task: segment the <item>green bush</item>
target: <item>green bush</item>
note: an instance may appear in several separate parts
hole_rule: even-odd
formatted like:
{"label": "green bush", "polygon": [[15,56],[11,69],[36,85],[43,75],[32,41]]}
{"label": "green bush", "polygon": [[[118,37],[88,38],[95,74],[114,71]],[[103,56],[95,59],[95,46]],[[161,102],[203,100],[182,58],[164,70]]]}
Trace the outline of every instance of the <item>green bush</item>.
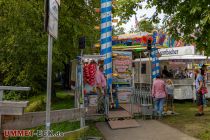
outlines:
{"label": "green bush", "polygon": [[29,112],[44,111],[45,109],[45,97],[43,96],[39,96],[35,98],[34,98],[29,101],[29,105],[25,108],[25,112]]}

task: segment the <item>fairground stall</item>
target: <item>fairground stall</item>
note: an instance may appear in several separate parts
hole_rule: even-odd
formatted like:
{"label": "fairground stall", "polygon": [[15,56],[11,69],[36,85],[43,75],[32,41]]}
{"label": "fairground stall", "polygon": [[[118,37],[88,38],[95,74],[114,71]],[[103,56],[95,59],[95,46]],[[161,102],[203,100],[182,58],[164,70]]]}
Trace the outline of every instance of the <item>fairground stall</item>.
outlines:
{"label": "fairground stall", "polygon": [[[203,55],[196,55],[194,46],[185,46],[183,47],[179,47],[169,48],[159,49],[158,51],[161,57],[158,58],[160,62],[160,74],[163,79],[171,79],[173,82],[175,87],[174,94],[174,98],[177,99],[195,99],[195,92],[194,77],[193,72],[196,67],[195,68],[196,65],[198,69],[202,64],[204,64],[208,63],[207,57]],[[140,59],[136,59],[134,60],[136,72],[135,75],[135,82],[137,85],[140,84],[144,85],[145,84],[149,84],[150,80],[149,76],[151,72],[151,63],[149,59],[150,58],[142,58]],[[209,77],[207,80],[207,85],[210,92],[210,86],[208,82]],[[210,93],[209,93],[205,96],[210,97]],[[207,71],[207,78],[209,74]]]}
{"label": "fairground stall", "polygon": [[[97,111],[98,95],[99,94],[97,89],[95,79],[96,81],[96,72],[101,64],[102,65],[103,65],[104,57],[100,55],[85,55],[83,56],[78,58],[77,62],[76,71],[76,81],[75,100],[75,106],[78,107],[82,105],[82,106],[86,107],[87,114],[90,115],[98,114],[99,115]],[[104,108],[107,109],[107,107]]]}

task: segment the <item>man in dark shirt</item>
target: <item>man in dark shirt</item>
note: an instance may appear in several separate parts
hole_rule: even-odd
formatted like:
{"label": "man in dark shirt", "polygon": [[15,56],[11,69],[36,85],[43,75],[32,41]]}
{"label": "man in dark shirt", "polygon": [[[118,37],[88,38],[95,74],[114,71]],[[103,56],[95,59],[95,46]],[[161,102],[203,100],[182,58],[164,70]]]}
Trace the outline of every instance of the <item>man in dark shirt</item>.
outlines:
{"label": "man in dark shirt", "polygon": [[163,78],[169,78],[170,76],[170,75],[167,69],[167,66],[164,66],[164,68],[162,72]]}

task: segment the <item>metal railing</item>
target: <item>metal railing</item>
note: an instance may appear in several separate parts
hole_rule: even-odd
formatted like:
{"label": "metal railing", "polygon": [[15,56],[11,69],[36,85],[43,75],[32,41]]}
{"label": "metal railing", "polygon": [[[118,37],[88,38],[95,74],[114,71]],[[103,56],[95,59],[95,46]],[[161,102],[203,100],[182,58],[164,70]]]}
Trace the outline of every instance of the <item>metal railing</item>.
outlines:
{"label": "metal railing", "polygon": [[141,90],[137,88],[135,88],[133,94],[132,94],[130,99],[131,105],[130,109],[132,114],[133,114],[134,105],[136,105],[140,107],[139,111],[138,113],[143,116],[141,117],[144,118],[146,117],[144,116],[150,116],[150,118],[152,118],[153,112],[153,99],[151,95],[150,89],[145,87]]}

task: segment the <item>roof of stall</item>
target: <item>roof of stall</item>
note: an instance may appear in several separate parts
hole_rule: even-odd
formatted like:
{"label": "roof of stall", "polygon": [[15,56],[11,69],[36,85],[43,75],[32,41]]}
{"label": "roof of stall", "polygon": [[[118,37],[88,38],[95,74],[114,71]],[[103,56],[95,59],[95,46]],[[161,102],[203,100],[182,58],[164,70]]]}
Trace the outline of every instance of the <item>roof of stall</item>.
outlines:
{"label": "roof of stall", "polygon": [[83,55],[82,57],[80,56],[78,57],[84,59],[82,60],[87,59],[102,59],[106,58],[102,55]]}
{"label": "roof of stall", "polygon": [[145,35],[148,35],[150,33],[146,32],[140,32],[138,33],[133,33],[118,35],[118,37],[117,39],[119,40],[130,39],[139,38]]}

